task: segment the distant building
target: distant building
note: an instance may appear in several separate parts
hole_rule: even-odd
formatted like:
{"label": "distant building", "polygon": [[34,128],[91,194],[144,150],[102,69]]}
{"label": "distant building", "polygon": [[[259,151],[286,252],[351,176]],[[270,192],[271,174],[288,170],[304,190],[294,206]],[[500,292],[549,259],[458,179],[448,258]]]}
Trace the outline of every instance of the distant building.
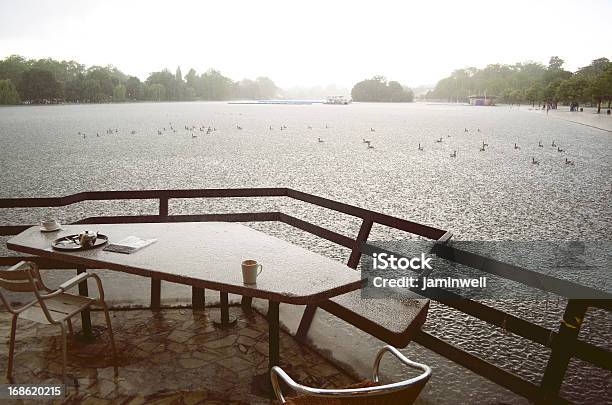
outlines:
{"label": "distant building", "polygon": [[469,96],[469,101],[470,105],[477,106],[491,106],[495,105],[495,96],[491,96],[483,95],[485,96],[471,95],[473,96]]}
{"label": "distant building", "polygon": [[351,100],[343,96],[328,96],[326,99],[325,104],[343,105],[347,105],[351,103]]}

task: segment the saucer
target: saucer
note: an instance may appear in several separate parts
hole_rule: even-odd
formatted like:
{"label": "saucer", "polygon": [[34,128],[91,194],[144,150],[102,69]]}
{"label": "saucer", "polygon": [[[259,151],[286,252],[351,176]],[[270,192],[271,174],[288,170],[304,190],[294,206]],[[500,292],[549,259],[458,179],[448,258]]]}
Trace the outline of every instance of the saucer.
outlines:
{"label": "saucer", "polygon": [[45,228],[41,226],[39,226],[40,231],[44,233],[50,232],[54,232],[62,229],[60,224],[58,224],[56,228],[51,229]]}

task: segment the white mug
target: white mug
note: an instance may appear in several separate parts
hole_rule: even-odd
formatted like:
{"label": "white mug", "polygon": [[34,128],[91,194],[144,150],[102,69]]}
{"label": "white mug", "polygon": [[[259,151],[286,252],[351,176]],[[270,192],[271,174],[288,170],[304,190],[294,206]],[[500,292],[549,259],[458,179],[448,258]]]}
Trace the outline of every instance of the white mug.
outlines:
{"label": "white mug", "polygon": [[242,270],[243,280],[244,284],[256,284],[257,276],[262,273],[263,268],[261,264],[254,260],[244,260],[242,263]]}

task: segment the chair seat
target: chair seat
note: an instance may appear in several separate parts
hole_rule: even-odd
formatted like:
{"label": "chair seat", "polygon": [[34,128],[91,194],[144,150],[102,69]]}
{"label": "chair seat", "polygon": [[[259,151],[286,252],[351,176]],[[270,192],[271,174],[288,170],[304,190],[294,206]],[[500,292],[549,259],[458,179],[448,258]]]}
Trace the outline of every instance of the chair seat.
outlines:
{"label": "chair seat", "polygon": [[[94,298],[86,297],[67,293],[63,293],[54,297],[46,299],[44,302],[52,317],[56,320],[64,320],[68,314],[71,314],[89,306],[96,301]],[[35,322],[45,324],[50,324],[39,304],[38,303],[22,312],[18,317]]]}
{"label": "chair seat", "polygon": [[[412,403],[420,391],[420,388],[418,391],[412,390],[404,390],[393,393],[370,397],[352,398],[328,398],[312,396],[306,396],[288,397],[286,400],[286,405],[393,405],[408,404]],[[370,380],[365,380],[358,383],[341,388],[348,389],[373,387],[380,385],[375,383]]]}

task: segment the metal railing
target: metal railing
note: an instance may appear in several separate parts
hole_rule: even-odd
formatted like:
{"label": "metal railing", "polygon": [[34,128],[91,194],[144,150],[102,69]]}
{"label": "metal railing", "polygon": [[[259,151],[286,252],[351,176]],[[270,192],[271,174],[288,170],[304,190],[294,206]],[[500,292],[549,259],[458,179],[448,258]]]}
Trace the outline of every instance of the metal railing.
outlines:
{"label": "metal railing", "polygon": [[[434,240],[445,241],[453,235],[447,231],[287,188],[246,188],[236,189],[141,190],[137,191],[96,191],[51,198],[10,198],[0,199],[0,209],[8,209],[30,207],[59,207],[86,201],[107,200],[155,199],[159,201],[159,215],[113,216],[88,217],[74,224],[99,223],[186,222],[206,222],[213,221],[236,222],[252,222],[275,221],[287,224],[350,249],[351,253],[347,265],[352,268],[357,268],[362,254],[363,244],[367,241],[373,225],[379,224]],[[568,402],[558,396],[570,358],[575,357],[610,371],[612,363],[612,352],[578,339],[580,328],[588,307],[598,307],[610,311],[612,307],[612,300],[569,300],[558,330],[551,330],[487,305],[444,290],[436,290],[432,299],[464,313],[551,349],[551,353],[541,384],[537,385],[422,330],[415,335],[414,341],[466,368],[532,401],[561,403]],[[287,197],[362,219],[358,234],[352,238],[281,212],[260,212],[184,215],[169,215],[169,199],[218,198],[231,198],[235,197]],[[8,266],[23,260],[34,260],[43,268],[73,268],[75,266],[53,260],[37,257],[6,256],[0,258],[0,266]],[[151,308],[160,308],[160,280],[151,279]],[[33,225],[0,225],[0,235],[15,235]],[[193,302],[200,300],[202,292],[194,288]],[[517,281],[539,290],[541,286],[530,284],[528,280]]]}

